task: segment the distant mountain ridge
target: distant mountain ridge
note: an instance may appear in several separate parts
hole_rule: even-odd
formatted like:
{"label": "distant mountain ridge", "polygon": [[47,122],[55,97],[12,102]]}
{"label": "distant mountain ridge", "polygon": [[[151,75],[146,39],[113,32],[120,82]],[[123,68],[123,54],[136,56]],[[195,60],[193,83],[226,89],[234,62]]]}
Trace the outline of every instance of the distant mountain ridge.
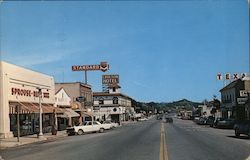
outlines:
{"label": "distant mountain ridge", "polygon": [[170,102],[146,102],[148,103],[142,102],[137,102],[139,103],[138,106],[139,107],[144,110],[147,110],[148,109],[153,111],[153,109],[165,110],[172,109],[183,108],[181,109],[193,110],[191,109],[199,107],[197,106],[200,105],[204,104],[199,102],[195,102],[185,99],[181,99],[181,100]]}

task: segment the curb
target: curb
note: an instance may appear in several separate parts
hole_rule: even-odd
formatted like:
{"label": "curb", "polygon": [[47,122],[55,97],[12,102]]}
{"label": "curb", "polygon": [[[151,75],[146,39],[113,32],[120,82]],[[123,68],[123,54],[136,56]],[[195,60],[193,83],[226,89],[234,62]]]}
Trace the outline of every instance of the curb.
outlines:
{"label": "curb", "polygon": [[[46,139],[46,137],[42,140],[35,141],[33,142],[23,143],[15,144],[12,146],[0,146],[0,150],[6,149],[19,147],[28,145],[33,144],[41,144],[43,143],[57,141],[55,140],[61,139],[65,137],[67,137],[67,135],[59,135],[61,136],[53,137],[47,137]],[[1,159],[2,157],[0,156],[0,160],[4,160],[5,159]]]}

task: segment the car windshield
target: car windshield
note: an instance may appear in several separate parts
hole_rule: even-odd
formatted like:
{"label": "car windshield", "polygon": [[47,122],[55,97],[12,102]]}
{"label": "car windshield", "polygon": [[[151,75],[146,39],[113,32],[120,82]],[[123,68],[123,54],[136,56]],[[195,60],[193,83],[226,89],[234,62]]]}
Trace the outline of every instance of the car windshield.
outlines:
{"label": "car windshield", "polygon": [[250,42],[250,0],[62,0],[0,0],[0,160],[189,160],[250,160]]}

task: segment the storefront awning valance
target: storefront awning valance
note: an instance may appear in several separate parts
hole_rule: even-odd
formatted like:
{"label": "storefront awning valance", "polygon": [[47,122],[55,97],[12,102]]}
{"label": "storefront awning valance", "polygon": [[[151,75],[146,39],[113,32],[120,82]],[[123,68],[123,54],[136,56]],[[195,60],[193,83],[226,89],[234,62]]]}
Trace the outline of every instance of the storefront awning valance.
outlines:
{"label": "storefront awning valance", "polygon": [[[16,112],[16,108],[17,110],[16,106],[19,106],[20,108],[20,113],[39,113],[39,104],[35,103],[19,102],[10,102],[9,104],[10,108],[10,112],[11,114],[15,114]],[[53,106],[54,105],[48,104],[42,104],[42,109],[43,113],[55,113],[59,114],[65,112],[61,109]]]}
{"label": "storefront awning valance", "polygon": [[93,112],[82,112],[83,115],[90,116],[90,117],[94,116]]}
{"label": "storefront awning valance", "polygon": [[62,109],[64,110],[64,114],[60,115],[56,116],[58,117],[65,118],[77,117],[81,117],[80,116],[78,113],[71,109],[67,108],[68,109]]}

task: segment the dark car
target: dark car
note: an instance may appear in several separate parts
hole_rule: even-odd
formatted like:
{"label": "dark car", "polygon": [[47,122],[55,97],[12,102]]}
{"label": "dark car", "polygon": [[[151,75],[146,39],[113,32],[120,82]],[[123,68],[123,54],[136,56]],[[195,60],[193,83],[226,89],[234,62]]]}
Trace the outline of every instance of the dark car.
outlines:
{"label": "dark car", "polygon": [[233,119],[223,119],[225,120],[218,121],[217,126],[216,124],[216,128],[232,129],[233,129],[235,124],[235,120]]}
{"label": "dark car", "polygon": [[212,127],[214,123],[215,119],[216,118],[212,116],[208,116],[206,123],[206,124],[211,126]]}
{"label": "dark car", "polygon": [[235,124],[234,126],[235,134],[236,137],[240,137],[240,134],[244,134],[249,136],[250,138],[250,120],[245,121],[241,122]]}
{"label": "dark car", "polygon": [[163,115],[161,114],[159,115],[157,115],[156,119],[158,120],[162,120]]}
{"label": "dark car", "polygon": [[220,117],[216,118],[212,124],[209,126],[213,127],[217,127],[218,122],[224,120],[224,118],[220,118],[222,117],[218,118]]}
{"label": "dark car", "polygon": [[197,124],[201,125],[205,125],[207,121],[207,118],[205,117],[200,117],[198,121],[197,120]]}
{"label": "dark car", "polygon": [[173,119],[170,117],[166,117],[165,119],[166,123],[173,123]]}

